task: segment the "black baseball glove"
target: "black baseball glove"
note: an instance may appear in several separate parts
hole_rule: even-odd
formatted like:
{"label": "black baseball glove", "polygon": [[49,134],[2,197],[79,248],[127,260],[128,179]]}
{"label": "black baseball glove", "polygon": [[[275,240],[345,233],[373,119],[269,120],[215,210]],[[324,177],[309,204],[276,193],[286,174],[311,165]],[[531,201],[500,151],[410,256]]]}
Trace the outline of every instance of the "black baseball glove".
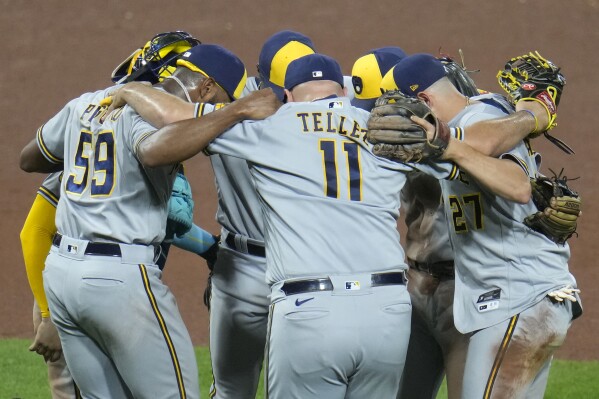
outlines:
{"label": "black baseball glove", "polygon": [[[373,151],[375,155],[395,161],[404,162],[420,162],[441,157],[447,147],[450,137],[450,132],[448,126],[437,119],[427,105],[421,100],[403,95],[400,91],[388,91],[378,98],[368,120],[366,137],[369,142],[374,144]],[[410,116],[418,116],[435,126],[435,133],[433,138],[429,140],[425,129],[411,120]]]}
{"label": "black baseball glove", "polygon": [[447,73],[446,77],[450,80],[455,87],[464,95],[468,97],[478,96],[480,93],[474,82],[463,65],[461,65],[447,55],[444,55],[438,58],[443,64]]}
{"label": "black baseball glove", "polygon": [[550,61],[544,58],[537,52],[531,53],[510,59],[506,64],[504,69],[498,72],[497,76],[499,84],[506,92],[513,105],[522,100],[531,100],[539,102],[547,110],[549,117],[549,122],[547,126],[537,126],[534,132],[530,133],[532,137],[536,137],[542,133],[556,126],[555,120],[557,116],[557,109],[566,80],[558,67]]}
{"label": "black baseball glove", "polygon": [[524,224],[534,230],[543,234],[553,241],[559,244],[564,244],[572,235],[576,233],[577,225],[577,221],[581,213],[581,200],[579,194],[567,185],[567,178],[555,174],[552,178],[541,176],[531,180],[533,201],[539,211],[525,218]]}

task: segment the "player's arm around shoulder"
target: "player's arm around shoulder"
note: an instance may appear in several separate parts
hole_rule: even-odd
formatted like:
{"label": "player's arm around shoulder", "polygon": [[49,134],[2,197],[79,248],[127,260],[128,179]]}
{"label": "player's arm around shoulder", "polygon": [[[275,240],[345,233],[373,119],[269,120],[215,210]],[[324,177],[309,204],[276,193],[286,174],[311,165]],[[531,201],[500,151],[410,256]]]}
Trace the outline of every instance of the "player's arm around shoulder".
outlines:
{"label": "player's arm around shoulder", "polygon": [[266,118],[276,112],[281,105],[278,99],[271,89],[264,89],[252,93],[247,96],[233,102],[227,106],[196,119],[189,119],[176,122],[165,126],[154,133],[146,137],[139,143],[137,155],[144,166],[155,167],[182,162],[194,156],[205,149],[212,140],[234,125],[244,120],[258,120]]}
{"label": "player's arm around shoulder", "polygon": [[160,128],[170,123],[194,117],[194,113],[195,105],[162,90],[156,89],[149,85],[142,82],[131,82],[118,89],[103,101],[106,104],[110,104],[106,114],[110,114],[114,109],[119,108],[127,104],[133,108],[140,116],[154,126]]}
{"label": "player's arm around shoulder", "polygon": [[521,166],[511,160],[495,158],[485,155],[473,148],[465,142],[452,138],[449,142],[448,146],[441,159],[449,160],[457,164],[459,168],[475,179],[478,183],[489,191],[507,200],[523,204],[528,203],[531,198],[531,189],[528,175],[524,171]]}

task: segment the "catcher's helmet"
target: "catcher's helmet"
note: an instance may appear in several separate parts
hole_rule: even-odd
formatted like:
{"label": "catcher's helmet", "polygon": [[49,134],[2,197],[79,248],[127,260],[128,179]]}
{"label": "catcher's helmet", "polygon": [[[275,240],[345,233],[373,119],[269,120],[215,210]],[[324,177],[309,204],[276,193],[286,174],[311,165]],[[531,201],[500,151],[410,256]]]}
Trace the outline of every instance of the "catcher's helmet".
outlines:
{"label": "catcher's helmet", "polygon": [[113,72],[111,78],[114,83],[125,83],[133,81],[147,81],[153,83],[157,83],[163,80],[167,76],[171,75],[176,68],[176,61],[180,55],[192,47],[201,44],[201,41],[195,38],[188,33],[183,31],[175,31],[157,34],[141,48],[136,50],[119,65]]}

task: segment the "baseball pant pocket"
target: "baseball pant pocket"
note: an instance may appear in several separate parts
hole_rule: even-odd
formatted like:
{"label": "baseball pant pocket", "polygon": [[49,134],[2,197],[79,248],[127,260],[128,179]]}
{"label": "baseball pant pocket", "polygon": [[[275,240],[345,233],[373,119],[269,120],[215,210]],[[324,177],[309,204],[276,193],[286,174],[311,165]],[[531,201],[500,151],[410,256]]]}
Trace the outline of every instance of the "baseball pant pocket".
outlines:
{"label": "baseball pant pocket", "polygon": [[99,287],[105,287],[118,286],[124,284],[122,280],[106,278],[99,278],[85,277],[81,279],[83,280],[83,282],[87,285]]}
{"label": "baseball pant pocket", "polygon": [[387,304],[382,306],[381,310],[386,313],[393,314],[400,314],[408,312],[411,312],[412,306],[408,303],[403,302],[401,303]]}
{"label": "baseball pant pocket", "polygon": [[293,311],[285,314],[285,318],[292,321],[295,320],[301,321],[302,320],[311,320],[323,318],[329,315],[331,312],[324,310],[305,310],[303,311]]}

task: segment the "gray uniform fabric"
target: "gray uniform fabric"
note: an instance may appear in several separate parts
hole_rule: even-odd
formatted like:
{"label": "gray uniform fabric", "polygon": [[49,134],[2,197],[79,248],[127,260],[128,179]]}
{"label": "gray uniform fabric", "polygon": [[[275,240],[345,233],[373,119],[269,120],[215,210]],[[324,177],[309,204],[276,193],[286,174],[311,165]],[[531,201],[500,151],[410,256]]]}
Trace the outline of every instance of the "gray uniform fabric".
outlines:
{"label": "gray uniform fabric", "polygon": [[[246,160],[234,157],[220,154],[210,156],[217,190],[218,204],[216,219],[222,228],[220,247],[212,278],[210,321],[210,348],[213,377],[210,398],[225,398],[254,399],[257,390],[264,357],[267,327],[270,289],[265,280],[266,261],[264,256],[257,256],[248,251],[248,245],[264,249],[262,210]],[[209,104],[197,105],[196,114],[199,117],[214,110],[214,106]],[[226,240],[230,236],[234,246],[230,247]]]}
{"label": "gray uniform fabric", "polygon": [[[413,172],[408,175],[408,181],[402,192],[402,205],[408,230],[406,236],[406,253],[410,267],[408,274],[410,282],[408,288],[412,301],[413,308],[410,341],[398,398],[423,399],[435,399],[445,374],[447,379],[448,395],[450,399],[461,397],[464,366],[468,337],[455,329],[453,314],[453,301],[455,285],[453,260],[454,256],[450,240],[446,215],[439,181],[421,172]],[[483,112],[485,107],[480,104],[476,108],[468,107],[467,117],[452,126],[466,127],[479,120],[490,118]],[[497,116],[502,115],[501,111],[497,109]]]}
{"label": "gray uniform fabric", "polygon": [[[66,363],[65,356],[61,356],[57,361],[46,363],[48,367],[48,380],[52,397],[54,399],[73,399],[79,397],[78,389],[75,384]],[[41,196],[56,208],[60,194],[60,187],[62,172],[56,172],[47,176],[36,193]],[[34,301],[33,308],[33,319],[34,331],[36,331],[41,322],[41,315],[39,307],[36,301]]]}
{"label": "gray uniform fabric", "polygon": [[37,193],[47,200],[50,203],[56,207],[58,203],[60,196],[60,187],[62,176],[62,172],[56,172],[47,176],[38,190]]}
{"label": "gray uniform fabric", "polygon": [[[572,318],[572,303],[552,303],[547,297],[548,292],[576,282],[568,270],[569,249],[567,245],[557,245],[542,235],[527,228],[521,221],[536,210],[532,201],[524,205],[505,200],[490,193],[461,171],[460,178],[450,182],[442,182],[444,201],[451,240],[454,249],[456,270],[454,305],[454,321],[458,330],[468,335],[468,354],[464,371],[463,398],[482,397],[542,397],[549,363],[554,351],[562,343]],[[476,97],[483,102],[468,107],[450,122],[450,126],[465,126],[483,118],[495,118],[504,114],[496,104],[487,97]],[[530,178],[538,173],[539,155],[533,152],[527,142],[521,142],[518,146],[500,157],[517,163]]]}
{"label": "gray uniform fabric", "polygon": [[[267,282],[272,285],[268,348],[267,390],[269,398],[310,397],[365,397],[376,391],[379,398],[395,397],[404,360],[410,314],[409,298],[404,285],[371,287],[370,281],[372,273],[405,270],[404,255],[396,228],[399,204],[399,191],[405,182],[405,172],[413,170],[411,166],[395,163],[375,157],[364,139],[367,113],[350,106],[348,98],[331,98],[307,103],[288,103],[274,115],[261,122],[245,122],[234,127],[215,140],[208,148],[209,152],[247,159],[263,208],[266,248]],[[286,295],[281,288],[285,282],[302,280],[307,278],[331,278],[333,291]],[[445,165],[423,168],[439,177],[449,176],[453,167]],[[387,248],[372,252],[371,248]]]}
{"label": "gray uniform fabric", "polygon": [[55,240],[46,262],[44,282],[53,321],[58,328],[65,356],[74,378],[84,397],[109,398],[134,397],[199,398],[198,374],[193,347],[172,293],[161,280],[161,272],[155,264],[157,246],[164,239],[168,200],[177,169],[176,165],[145,170],[135,158],[139,141],[156,130],[127,107],[114,113],[101,125],[98,119],[98,103],[112,88],[85,94],[74,100],[38,130],[38,144],[42,152],[51,162],[65,162],[56,222],[61,238]]}

